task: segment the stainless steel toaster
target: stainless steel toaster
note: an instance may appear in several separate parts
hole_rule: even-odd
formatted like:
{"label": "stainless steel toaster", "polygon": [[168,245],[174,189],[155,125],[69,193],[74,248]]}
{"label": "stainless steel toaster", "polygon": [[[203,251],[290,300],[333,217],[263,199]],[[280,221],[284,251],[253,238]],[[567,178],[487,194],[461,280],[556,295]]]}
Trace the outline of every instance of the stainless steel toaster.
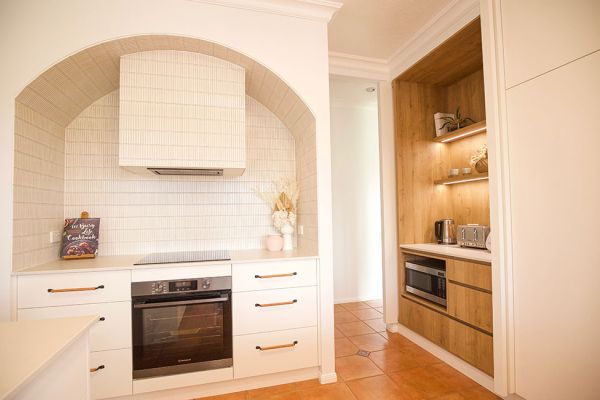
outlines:
{"label": "stainless steel toaster", "polygon": [[478,225],[476,224],[471,224],[467,225],[458,225],[457,237],[458,243],[461,247],[466,247],[486,249],[486,239],[489,234],[490,230],[489,226]]}

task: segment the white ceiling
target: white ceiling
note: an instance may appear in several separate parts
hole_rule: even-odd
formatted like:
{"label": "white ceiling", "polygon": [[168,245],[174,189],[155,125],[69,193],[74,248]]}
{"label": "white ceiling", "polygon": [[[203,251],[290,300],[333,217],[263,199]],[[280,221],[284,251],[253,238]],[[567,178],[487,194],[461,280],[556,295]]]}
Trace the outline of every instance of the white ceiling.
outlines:
{"label": "white ceiling", "polygon": [[408,42],[423,26],[433,18],[453,0],[343,0],[343,6],[335,15],[329,26],[329,51],[373,58],[388,59],[400,48]]}

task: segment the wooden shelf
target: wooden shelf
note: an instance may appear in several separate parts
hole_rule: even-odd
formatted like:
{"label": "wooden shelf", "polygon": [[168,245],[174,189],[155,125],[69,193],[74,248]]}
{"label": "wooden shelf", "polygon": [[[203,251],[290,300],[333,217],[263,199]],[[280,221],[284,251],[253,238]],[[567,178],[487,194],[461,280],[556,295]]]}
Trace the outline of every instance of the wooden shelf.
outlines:
{"label": "wooden shelf", "polygon": [[475,174],[465,175],[460,175],[446,178],[434,181],[434,184],[439,185],[447,185],[463,183],[479,181],[484,180],[488,180],[488,173]]}
{"label": "wooden shelf", "polygon": [[486,133],[487,129],[485,120],[477,122],[460,129],[444,134],[433,139],[434,142],[447,143],[451,142],[479,134]]}

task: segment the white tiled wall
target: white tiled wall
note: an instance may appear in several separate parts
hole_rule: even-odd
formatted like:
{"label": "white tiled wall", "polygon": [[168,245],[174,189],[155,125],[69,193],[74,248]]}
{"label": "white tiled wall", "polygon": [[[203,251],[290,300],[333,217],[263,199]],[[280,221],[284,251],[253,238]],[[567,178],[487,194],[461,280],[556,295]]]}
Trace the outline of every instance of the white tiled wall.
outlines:
{"label": "white tiled wall", "polygon": [[62,231],[63,225],[64,161],[64,128],[23,104],[16,102],[15,131],[15,146],[13,240],[13,268],[17,270],[56,259],[59,251],[59,244],[50,244],[50,231]]}
{"label": "white tiled wall", "polygon": [[66,128],[65,163],[65,217],[75,216],[85,209],[93,216],[101,218],[99,254],[104,255],[145,253],[155,251],[170,251],[194,249],[245,249],[262,248],[264,236],[272,232],[271,212],[255,194],[254,189],[267,190],[272,181],[282,176],[295,176],[296,168],[294,137],[278,118],[253,98],[246,96],[246,144],[247,170],[242,177],[162,177],[134,174],[118,166],[118,138],[119,92],[115,91],[93,103]]}
{"label": "white tiled wall", "polygon": [[214,57],[198,53],[168,50],[156,50],[125,55],[121,57],[119,125],[120,137],[119,162],[121,166],[176,167],[242,169],[246,167],[245,124],[245,70],[239,65]]}

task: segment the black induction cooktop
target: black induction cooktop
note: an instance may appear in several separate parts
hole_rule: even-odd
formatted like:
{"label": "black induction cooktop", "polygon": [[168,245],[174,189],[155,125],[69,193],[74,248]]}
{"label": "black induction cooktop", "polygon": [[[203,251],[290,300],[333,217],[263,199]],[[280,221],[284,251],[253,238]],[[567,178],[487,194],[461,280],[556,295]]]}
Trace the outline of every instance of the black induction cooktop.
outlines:
{"label": "black induction cooktop", "polygon": [[148,255],[133,264],[135,265],[164,264],[178,263],[197,262],[228,261],[230,260],[229,251],[225,250],[211,250],[207,251],[190,251],[176,252],[154,253]]}

